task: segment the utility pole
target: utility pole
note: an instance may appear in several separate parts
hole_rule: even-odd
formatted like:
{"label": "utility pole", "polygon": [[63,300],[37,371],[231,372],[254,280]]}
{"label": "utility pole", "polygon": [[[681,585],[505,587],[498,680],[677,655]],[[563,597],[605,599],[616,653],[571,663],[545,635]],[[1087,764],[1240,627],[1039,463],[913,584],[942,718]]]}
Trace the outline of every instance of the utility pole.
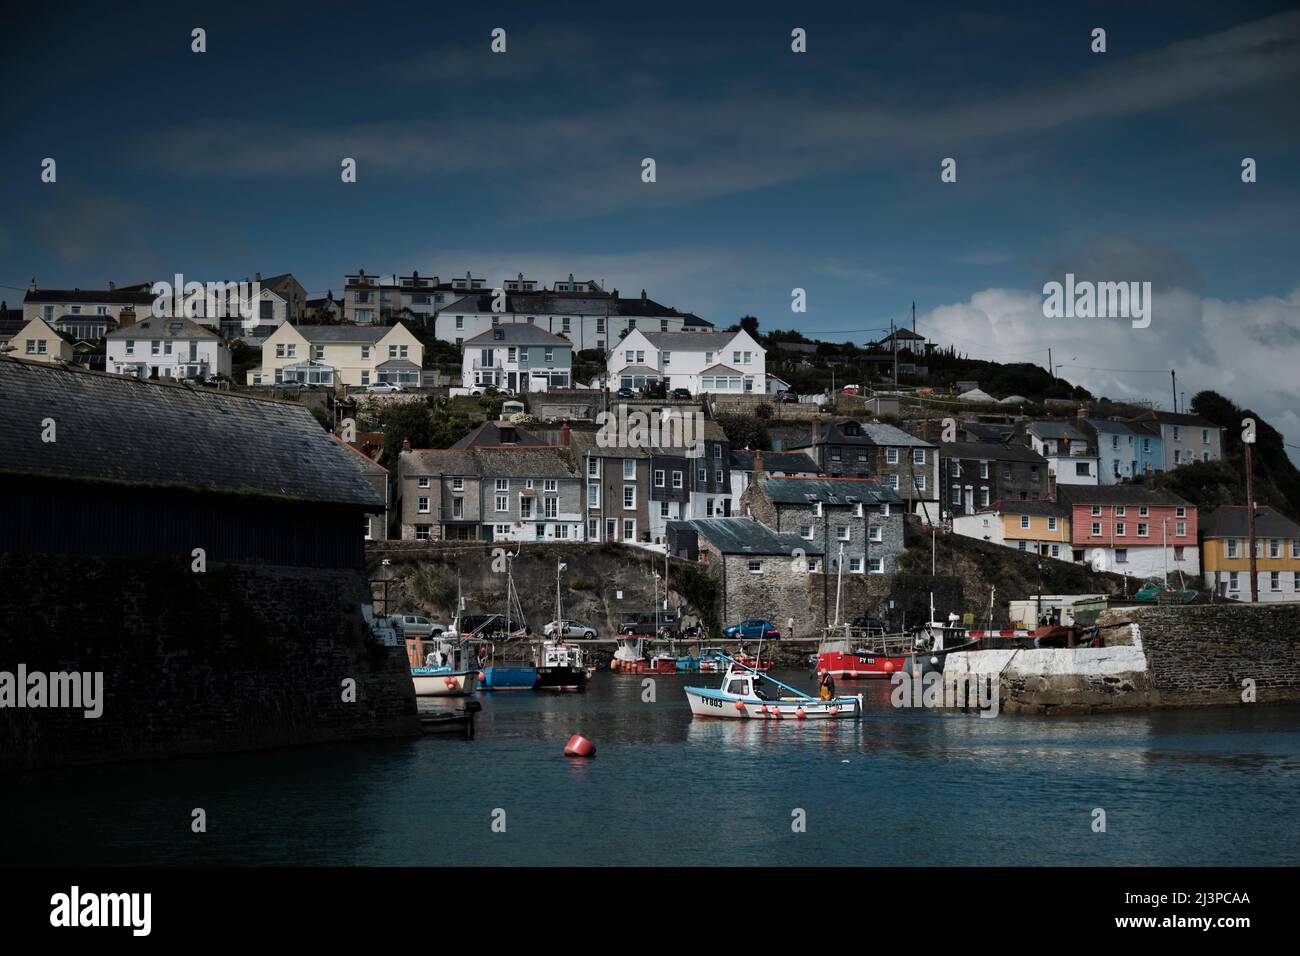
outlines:
{"label": "utility pole", "polygon": [[894,392],[898,392],[898,370],[897,347],[897,339],[895,325],[891,319],[891,340],[893,351]]}
{"label": "utility pole", "polygon": [[1055,369],[1053,363],[1052,352],[1051,348],[1048,348],[1049,360],[1049,372],[1054,382],[1056,378]]}
{"label": "utility pole", "polygon": [[916,314],[915,303],[913,300],[912,305],[912,330],[914,334],[916,331]]}
{"label": "utility pole", "polygon": [[1245,441],[1246,497],[1248,536],[1250,585],[1251,603],[1258,603],[1258,586],[1256,548],[1255,507],[1253,492],[1253,471],[1252,444]]}
{"label": "utility pole", "polygon": [[1178,404],[1176,380],[1176,370],[1171,369],[1171,378],[1173,401],[1173,410],[1176,414],[1178,411]]}

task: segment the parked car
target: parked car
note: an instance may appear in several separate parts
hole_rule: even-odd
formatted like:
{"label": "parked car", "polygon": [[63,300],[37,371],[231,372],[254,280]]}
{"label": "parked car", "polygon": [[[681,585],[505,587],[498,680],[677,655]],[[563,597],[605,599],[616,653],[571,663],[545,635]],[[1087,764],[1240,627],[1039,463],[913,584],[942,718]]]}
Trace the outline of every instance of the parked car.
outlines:
{"label": "parked car", "polygon": [[628,387],[622,387],[617,390],[616,397],[620,399],[631,399],[635,398],[635,393],[633,389]]}
{"label": "parked car", "polygon": [[689,389],[680,387],[672,390],[671,397],[676,400],[691,400],[693,397]]}
{"label": "parked car", "polygon": [[886,629],[883,623],[879,619],[863,616],[859,616],[852,621],[852,628],[864,630],[869,635],[875,635],[884,634]]}
{"label": "parked car", "polygon": [[408,638],[427,637],[435,634],[439,634],[446,630],[445,626],[425,617],[417,615],[398,615],[391,618],[392,626],[396,628],[404,639]]}
{"label": "parked car", "polygon": [[680,622],[676,611],[669,609],[656,611],[642,612],[620,626],[619,633],[626,635],[651,636],[676,636],[677,629]]}
{"label": "parked car", "polygon": [[474,385],[469,388],[468,393],[471,396],[482,396],[490,392],[495,395],[500,395],[508,397],[515,397],[515,391],[513,388],[501,386],[501,387],[494,386]]}
{"label": "parked car", "polygon": [[406,391],[405,387],[397,383],[381,382],[367,386],[365,390],[368,393],[398,393]]}
{"label": "parked car", "polygon": [[770,640],[780,639],[780,630],[768,620],[752,618],[730,626],[723,629],[723,637],[730,639],[755,640],[761,639]]}
{"label": "parked car", "polygon": [[777,396],[779,403],[799,403],[799,397],[796,392],[787,389],[779,392]]}
{"label": "parked car", "polygon": [[550,637],[557,636],[563,638],[594,639],[598,636],[596,629],[576,621],[550,621],[544,627],[543,632],[545,636]]}
{"label": "parked car", "polygon": [[662,382],[650,382],[642,389],[642,393],[645,398],[652,399],[666,399],[668,396],[668,390],[666,384]]}

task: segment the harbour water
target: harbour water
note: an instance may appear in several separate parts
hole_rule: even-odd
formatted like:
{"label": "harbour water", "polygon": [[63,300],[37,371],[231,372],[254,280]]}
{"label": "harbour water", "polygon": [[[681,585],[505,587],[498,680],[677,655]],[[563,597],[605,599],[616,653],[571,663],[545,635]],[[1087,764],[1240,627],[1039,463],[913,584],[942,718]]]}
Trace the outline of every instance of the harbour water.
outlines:
{"label": "harbour water", "polygon": [[[686,683],[716,684],[716,675],[657,676],[655,702],[642,702],[644,678],[602,673],[582,695],[484,694],[477,739],[430,738],[41,772],[5,779],[0,801],[6,829],[0,862],[43,864],[465,865],[472,864],[784,865],[1294,865],[1300,861],[1300,708],[1259,706],[1084,717],[998,716],[892,708],[886,681],[840,687],[868,698],[862,721],[783,722],[691,719],[681,688]],[[590,737],[599,749],[594,760],[565,759],[561,748],[573,732]],[[191,832],[193,809],[206,811],[207,832]],[[780,673],[781,679],[810,687],[806,674]],[[1105,832],[1094,832],[1097,808],[1105,811]],[[797,810],[803,810],[807,829],[796,833]]]}

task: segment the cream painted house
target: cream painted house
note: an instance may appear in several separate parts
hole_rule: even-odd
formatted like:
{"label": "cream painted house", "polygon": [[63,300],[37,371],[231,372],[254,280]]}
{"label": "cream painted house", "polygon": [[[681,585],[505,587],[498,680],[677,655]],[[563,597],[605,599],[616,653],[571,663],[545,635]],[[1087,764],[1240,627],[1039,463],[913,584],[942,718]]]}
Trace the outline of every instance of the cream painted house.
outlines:
{"label": "cream painted house", "polygon": [[8,345],[15,351],[8,353],[15,357],[52,364],[56,362],[71,362],[73,355],[73,345],[42,318],[34,318],[14,334]]}
{"label": "cream painted house", "polygon": [[412,387],[420,386],[423,346],[406,326],[295,325],[285,323],[270,334],[262,344],[262,365],[247,372],[247,385],[299,384],[364,387],[381,383],[394,383]]}

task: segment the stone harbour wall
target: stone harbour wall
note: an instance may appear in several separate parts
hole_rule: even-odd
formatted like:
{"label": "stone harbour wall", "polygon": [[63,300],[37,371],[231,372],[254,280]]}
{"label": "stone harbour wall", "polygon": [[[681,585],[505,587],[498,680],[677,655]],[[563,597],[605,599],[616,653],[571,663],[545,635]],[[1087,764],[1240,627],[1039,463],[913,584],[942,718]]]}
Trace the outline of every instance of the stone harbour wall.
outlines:
{"label": "stone harbour wall", "polygon": [[[211,753],[419,733],[414,694],[404,651],[375,643],[359,609],[369,596],[364,572],[246,565],[211,566],[195,574],[185,560],[99,558],[44,555],[0,555],[0,672],[81,672],[103,672],[103,716],[87,720],[80,709],[0,708],[0,770]],[[355,680],[355,702],[344,701],[344,680]]]}
{"label": "stone harbour wall", "polygon": [[1300,604],[1240,605],[1214,605],[1111,608],[1101,618],[1107,645],[1101,648],[993,650],[948,655],[944,669],[944,681],[956,681],[971,673],[998,675],[1001,708],[1007,712],[1076,713],[1172,707],[1300,702]]}

